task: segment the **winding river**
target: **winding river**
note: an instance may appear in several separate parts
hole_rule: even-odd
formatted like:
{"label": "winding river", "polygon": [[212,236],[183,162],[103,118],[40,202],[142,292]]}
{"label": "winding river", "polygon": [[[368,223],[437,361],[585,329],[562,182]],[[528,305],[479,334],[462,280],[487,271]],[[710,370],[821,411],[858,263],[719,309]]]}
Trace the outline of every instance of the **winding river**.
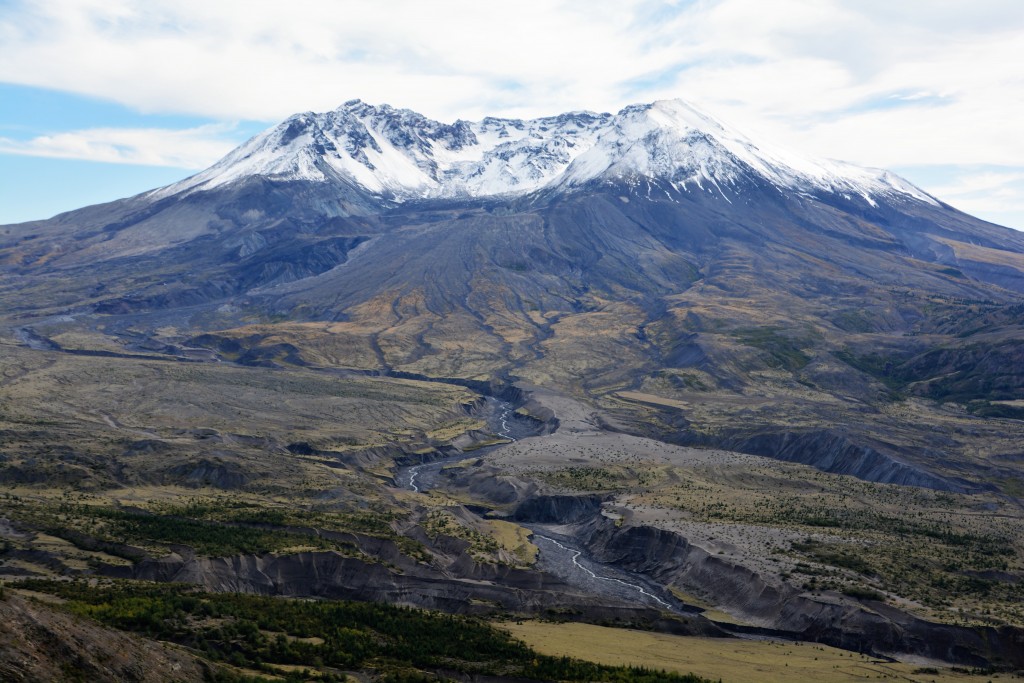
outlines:
{"label": "winding river", "polygon": [[[658,585],[630,573],[585,558],[583,551],[572,547],[568,538],[552,538],[558,534],[539,525],[526,525],[533,533],[532,540],[538,548],[538,568],[557,576],[572,585],[594,594],[631,602],[639,602],[653,607],[681,613],[700,611],[677,600]],[[514,419],[514,405],[494,397],[487,397],[483,415],[490,430],[497,436],[512,442],[535,435],[532,426]],[[401,469],[395,476],[396,483],[412,491],[424,493],[437,487],[440,470],[447,464],[467,459],[467,454],[460,454]],[[474,457],[483,457],[504,445],[500,444],[482,448],[472,453]]]}
{"label": "winding river", "polygon": [[[652,606],[679,612],[696,611],[692,608],[687,610],[685,605],[673,599],[672,603],[654,593],[664,590],[653,586],[646,587],[640,583],[640,579],[620,570],[587,560],[581,562],[583,551],[572,548],[559,541],[534,531],[532,540],[540,551],[539,560],[540,568],[558,576],[573,585],[588,589],[595,593],[611,596],[630,601],[639,600]],[[587,565],[593,565],[600,573],[593,570]]]}
{"label": "winding river", "polygon": [[[510,402],[488,395],[485,402],[482,416],[487,423],[488,429],[497,436],[511,442],[537,434],[533,426],[516,420],[514,416],[515,408]],[[436,486],[437,475],[446,464],[463,460],[470,456],[464,453],[401,469],[396,473],[395,480],[397,484],[416,492],[426,492]],[[481,457],[504,444],[477,449],[472,456]]]}

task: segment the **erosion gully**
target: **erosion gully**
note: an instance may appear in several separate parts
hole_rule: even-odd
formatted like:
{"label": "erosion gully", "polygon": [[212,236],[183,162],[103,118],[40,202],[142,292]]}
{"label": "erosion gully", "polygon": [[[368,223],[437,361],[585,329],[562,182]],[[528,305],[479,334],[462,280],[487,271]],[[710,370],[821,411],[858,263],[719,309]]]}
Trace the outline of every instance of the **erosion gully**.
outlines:
{"label": "erosion gully", "polygon": [[[559,577],[568,583],[594,595],[635,602],[683,614],[692,614],[701,610],[678,600],[659,585],[645,578],[592,560],[584,555],[584,551],[574,546],[572,540],[546,525],[522,524],[533,532],[533,540],[538,549],[537,568]],[[448,464],[464,460],[468,457],[483,458],[508,444],[499,444],[478,449],[470,455],[460,454],[400,469],[394,478],[398,485],[416,492],[425,493],[440,486],[441,481],[440,472]],[[486,421],[490,432],[511,442],[527,438],[537,438],[534,426],[515,417],[515,406],[508,401],[488,395],[481,415]]]}

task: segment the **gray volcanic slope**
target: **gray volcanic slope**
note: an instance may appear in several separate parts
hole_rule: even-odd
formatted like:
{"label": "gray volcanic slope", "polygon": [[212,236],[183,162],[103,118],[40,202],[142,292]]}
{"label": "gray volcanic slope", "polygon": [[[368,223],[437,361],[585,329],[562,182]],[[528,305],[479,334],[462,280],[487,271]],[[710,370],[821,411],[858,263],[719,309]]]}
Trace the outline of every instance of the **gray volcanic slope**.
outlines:
{"label": "gray volcanic slope", "polygon": [[[615,427],[687,443],[714,443],[877,480],[970,491],[1013,472],[994,457],[1012,451],[1019,423],[983,419],[1020,417],[1010,402],[1024,393],[1024,235],[966,216],[889,174],[832,163],[799,172],[682,103],[656,103],[610,115],[575,114],[523,123],[496,119],[445,127],[403,110],[352,103],[328,115],[299,115],[251,141],[208,171],[169,188],[41,221],[0,228],[0,295],[10,327],[42,330],[57,316],[71,316],[121,339],[147,337],[151,349],[183,341],[162,339],[158,331],[172,324],[197,344],[255,362],[323,362],[328,346],[333,364],[364,369],[545,384],[598,401],[614,417]],[[623,389],[703,406],[688,413],[620,400]],[[920,415],[897,417],[886,407],[907,396],[930,399]],[[935,432],[951,404],[970,425],[953,434]]]}

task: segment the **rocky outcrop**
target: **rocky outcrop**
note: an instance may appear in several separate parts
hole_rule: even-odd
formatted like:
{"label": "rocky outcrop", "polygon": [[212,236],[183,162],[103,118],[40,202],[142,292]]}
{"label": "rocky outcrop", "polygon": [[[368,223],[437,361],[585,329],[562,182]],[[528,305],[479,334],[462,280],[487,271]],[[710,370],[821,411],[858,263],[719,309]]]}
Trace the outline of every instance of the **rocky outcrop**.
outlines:
{"label": "rocky outcrop", "polygon": [[884,603],[869,601],[863,605],[851,605],[848,601],[825,595],[818,597],[801,595],[787,601],[777,620],[785,628],[799,632],[803,638],[861,652],[891,654],[913,654],[949,662],[979,667],[991,666],[1017,668],[1024,666],[1024,629],[1009,627],[961,627],[925,621]]}
{"label": "rocky outcrop", "polygon": [[448,485],[452,488],[470,491],[475,498],[499,506],[508,506],[527,498],[537,492],[538,486],[535,482],[520,479],[502,474],[499,470],[483,465],[481,461],[476,461],[469,467],[452,467],[441,471],[448,479]]}
{"label": "rocky outcrop", "polygon": [[674,532],[645,526],[617,528],[602,517],[581,526],[579,539],[597,561],[648,575],[664,584],[679,584],[698,594],[712,596],[717,604],[741,614],[751,621],[766,626],[778,626],[772,622],[780,607],[794,592],[780,584],[770,584],[753,571],[713,555]]}
{"label": "rocky outcrop", "polygon": [[181,650],[131,636],[12,594],[8,591],[0,601],[0,680],[15,683],[79,680],[106,683],[188,682],[207,680],[208,665]]}
{"label": "rocky outcrop", "polygon": [[169,482],[191,487],[201,487],[208,486],[224,490],[235,490],[243,488],[249,481],[251,477],[240,466],[233,462],[208,459],[204,458],[196,462],[177,465],[166,470],[165,474]]}
{"label": "rocky outcrop", "polygon": [[528,498],[518,505],[511,515],[511,520],[543,524],[571,524],[580,522],[590,519],[599,514],[603,498],[596,495],[579,496],[559,495],[539,495]]}

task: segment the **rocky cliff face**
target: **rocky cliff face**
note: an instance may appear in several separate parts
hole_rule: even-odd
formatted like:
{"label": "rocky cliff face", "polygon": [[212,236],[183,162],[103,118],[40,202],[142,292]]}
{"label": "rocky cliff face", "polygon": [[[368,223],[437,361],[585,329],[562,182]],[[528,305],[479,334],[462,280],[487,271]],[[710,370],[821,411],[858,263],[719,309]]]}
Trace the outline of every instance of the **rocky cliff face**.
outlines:
{"label": "rocky cliff face", "polygon": [[[921,467],[902,462],[892,455],[885,454],[868,445],[855,443],[848,436],[828,431],[816,431],[796,432],[773,431],[766,433],[752,435],[741,433],[734,437],[718,438],[712,440],[681,436],[679,441],[694,445],[715,445],[740,452],[771,457],[786,461],[810,465],[825,472],[850,475],[868,481],[926,488],[959,493],[964,493],[993,488],[959,478],[938,476]],[[889,452],[899,452],[889,444]]]}
{"label": "rocky cliff face", "polygon": [[[307,552],[298,554],[207,558],[175,555],[140,563],[130,571],[108,568],[108,574],[145,580],[193,583],[215,592],[237,592],[297,598],[319,598],[385,602],[462,614],[493,614],[495,610],[522,615],[543,615],[553,612],[585,620],[612,623],[656,625],[662,630],[682,635],[725,636],[723,629],[696,615],[675,618],[650,608],[639,607],[620,601],[602,599],[565,584],[555,577],[536,571],[476,563],[460,552],[442,571],[410,562],[399,553],[389,554],[397,567],[331,552]],[[465,549],[457,539],[449,539],[455,552]]]}

